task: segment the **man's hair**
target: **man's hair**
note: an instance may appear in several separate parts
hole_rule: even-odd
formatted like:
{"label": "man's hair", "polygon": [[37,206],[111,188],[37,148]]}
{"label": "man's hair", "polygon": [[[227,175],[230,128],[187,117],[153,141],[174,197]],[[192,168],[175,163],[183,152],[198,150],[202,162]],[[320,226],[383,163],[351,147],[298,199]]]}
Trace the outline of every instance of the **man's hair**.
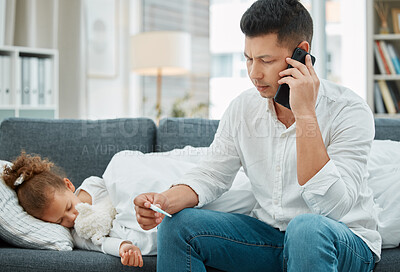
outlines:
{"label": "man's hair", "polygon": [[313,34],[313,22],[311,16],[304,6],[297,0],[258,0],[251,5],[243,15],[240,22],[240,26],[243,33],[248,37],[255,37],[273,33],[277,34],[277,38],[280,45],[295,49],[294,48],[302,41],[307,41],[311,46],[311,42]]}

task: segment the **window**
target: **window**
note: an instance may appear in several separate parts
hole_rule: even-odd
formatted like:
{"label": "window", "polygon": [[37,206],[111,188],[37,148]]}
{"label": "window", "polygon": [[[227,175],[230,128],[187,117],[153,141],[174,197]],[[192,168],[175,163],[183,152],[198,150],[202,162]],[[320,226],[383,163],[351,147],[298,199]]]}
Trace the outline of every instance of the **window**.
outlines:
{"label": "window", "polygon": [[[302,0],[303,5],[310,11],[314,21],[314,35],[312,47],[312,52],[317,58],[316,67],[318,75],[322,74],[324,78],[349,87],[365,98],[366,94],[366,70],[365,57],[366,53],[365,36],[365,9],[363,1],[333,0]],[[240,30],[239,24],[241,16],[255,0],[210,0],[210,51],[213,71],[210,80],[210,118],[219,119],[231,101],[244,90],[254,87],[248,78],[245,63],[242,57],[244,48],[244,37]],[[221,57],[230,55],[232,69],[226,68],[227,60]],[[353,69],[356,62],[358,69]],[[322,8],[326,12],[321,12]]]}
{"label": "window", "polygon": [[214,77],[232,77],[232,63],[233,55],[231,54],[214,54],[212,58],[211,76]]}
{"label": "window", "polygon": [[241,31],[239,24],[241,16],[245,11],[255,0],[210,0],[210,50],[212,66],[210,81],[210,100],[209,115],[211,119],[220,119],[223,113],[232,99],[239,95],[243,90],[251,88],[253,86],[247,75],[245,60],[243,55],[244,49],[244,36]]}

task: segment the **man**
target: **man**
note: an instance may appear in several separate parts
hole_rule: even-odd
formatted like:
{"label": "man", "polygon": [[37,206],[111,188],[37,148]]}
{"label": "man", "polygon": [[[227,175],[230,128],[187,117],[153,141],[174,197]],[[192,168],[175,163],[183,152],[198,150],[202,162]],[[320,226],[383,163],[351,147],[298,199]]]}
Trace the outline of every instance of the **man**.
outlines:
{"label": "man", "polygon": [[[306,57],[305,65],[289,58],[297,46],[309,53],[312,36],[312,20],[307,10],[296,0],[258,0],[243,14],[240,25],[245,37],[245,54],[249,76],[256,88],[244,92],[231,103],[221,120],[214,140],[209,149],[210,156],[168,190],[160,194],[150,193],[140,195],[135,200],[138,221],[143,229],[150,229],[161,223],[158,234],[157,271],[205,271],[205,265],[228,271],[371,271],[380,256],[381,238],[376,229],[376,216],[371,191],[366,185],[367,160],[374,135],[374,126],[372,113],[364,101],[350,90],[318,78],[313,68],[310,56]],[[232,181],[241,165],[249,177],[257,202],[251,216],[185,208],[199,207],[214,200],[231,187]],[[274,98],[279,85],[284,83],[290,86],[290,110],[275,102]],[[172,214],[173,218],[165,218],[149,209],[150,202]],[[288,63],[294,67],[287,70]]]}

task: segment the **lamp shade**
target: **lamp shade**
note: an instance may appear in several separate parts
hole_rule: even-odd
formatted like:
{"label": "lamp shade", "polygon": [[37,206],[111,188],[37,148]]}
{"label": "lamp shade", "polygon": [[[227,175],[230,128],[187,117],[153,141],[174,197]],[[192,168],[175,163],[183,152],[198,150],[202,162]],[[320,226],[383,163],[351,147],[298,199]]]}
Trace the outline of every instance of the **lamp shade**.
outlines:
{"label": "lamp shade", "polygon": [[143,32],[131,37],[131,67],[134,72],[143,75],[157,75],[157,73],[161,71],[162,75],[179,75],[187,73],[191,70],[191,39],[189,34],[185,32],[171,31],[156,31],[152,32]]}

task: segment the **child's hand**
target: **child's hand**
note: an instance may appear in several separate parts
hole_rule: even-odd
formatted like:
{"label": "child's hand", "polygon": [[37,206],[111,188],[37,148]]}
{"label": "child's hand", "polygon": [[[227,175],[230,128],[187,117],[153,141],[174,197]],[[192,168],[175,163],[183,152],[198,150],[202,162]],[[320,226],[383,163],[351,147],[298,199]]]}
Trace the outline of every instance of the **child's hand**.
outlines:
{"label": "child's hand", "polygon": [[143,267],[143,260],[140,249],[134,245],[128,242],[123,242],[120,247],[119,254],[121,257],[121,263],[124,265],[138,267],[136,266]]}

